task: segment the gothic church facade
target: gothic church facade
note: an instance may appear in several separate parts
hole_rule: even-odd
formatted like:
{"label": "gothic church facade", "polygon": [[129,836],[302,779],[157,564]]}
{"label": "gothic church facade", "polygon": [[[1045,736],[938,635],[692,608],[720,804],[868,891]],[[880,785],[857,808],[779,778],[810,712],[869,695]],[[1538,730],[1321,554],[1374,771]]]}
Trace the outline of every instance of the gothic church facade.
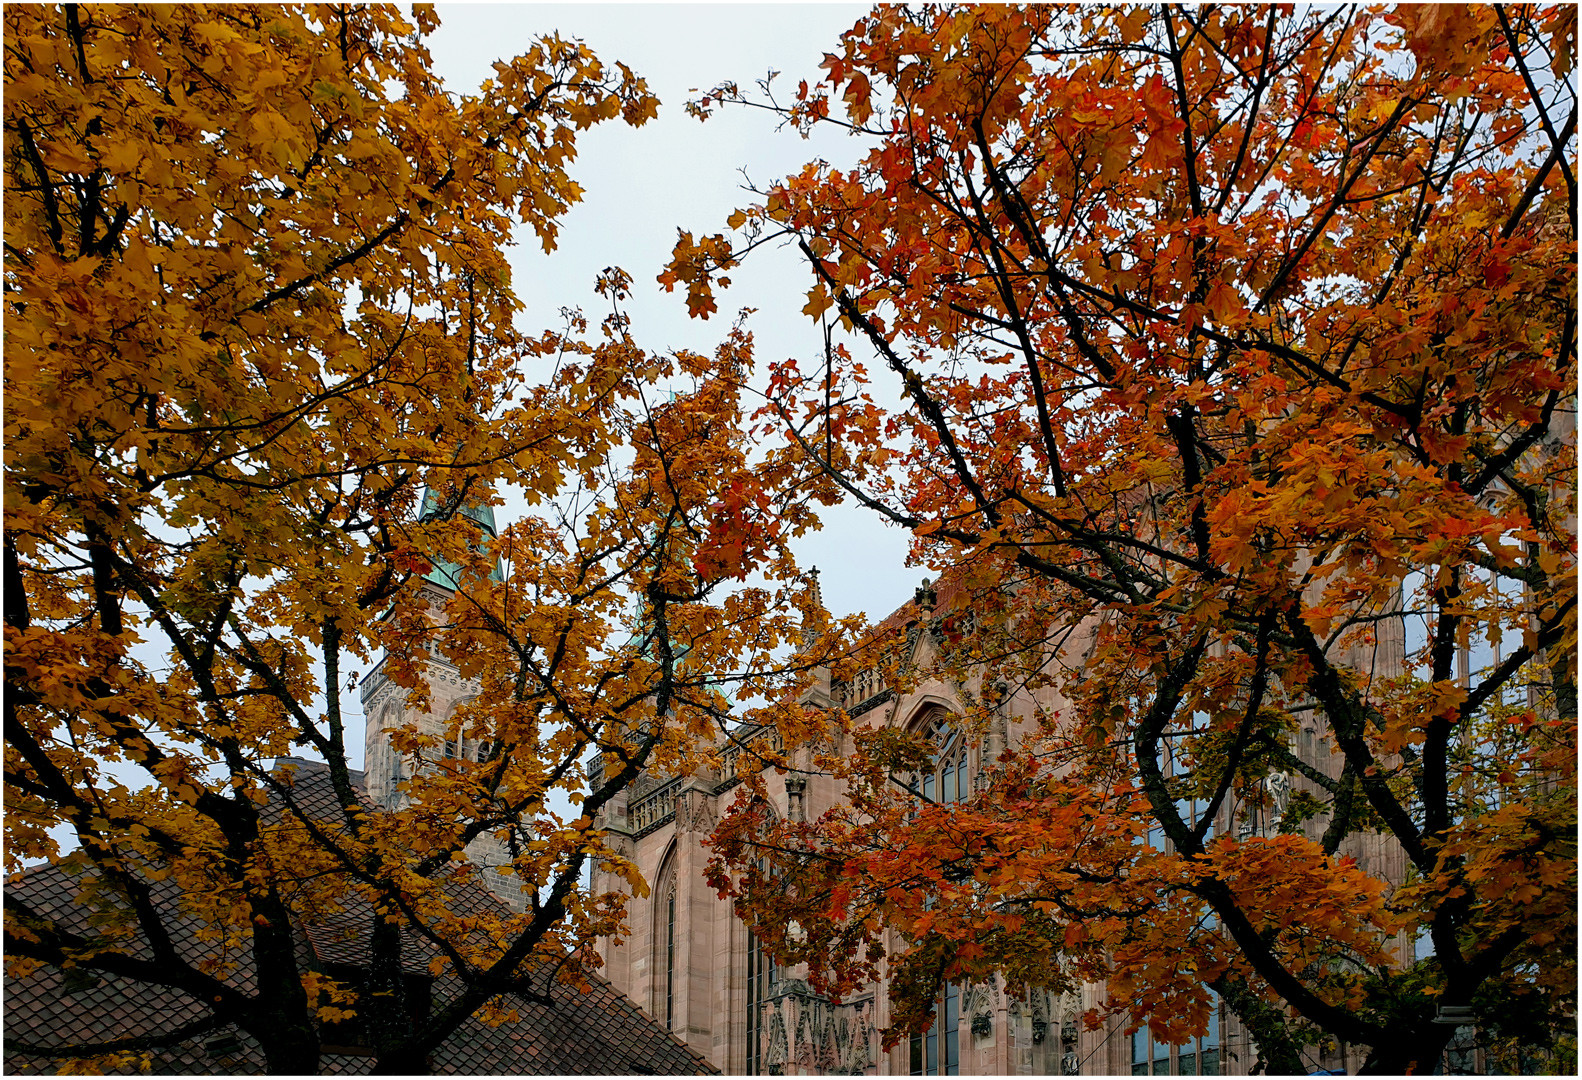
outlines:
{"label": "gothic church facade", "polygon": [[[629,900],[627,940],[600,942],[610,982],[722,1072],[740,1074],[999,1075],[1217,1075],[1249,1072],[1257,1057],[1250,1038],[1226,1009],[1215,1010],[1205,1036],[1178,1048],[1151,1040],[1147,1029],[1129,1034],[1119,1017],[1090,1032],[1080,1018],[1103,1001],[1102,984],[1060,994],[1034,991],[1016,998],[994,984],[942,987],[934,1028],[884,1051],[878,1031],[891,1022],[886,987],[878,984],[837,1005],[812,993],[804,969],[780,967],[762,953],[730,907],[704,880],[708,836],[737,793],[735,767],[728,756],[719,774],[643,776],[608,808],[602,823],[652,886],[649,897]],[[919,778],[923,794],[948,802],[965,797],[1000,752],[1031,731],[1035,712],[1056,713],[1068,705],[1054,689],[1007,695],[987,731],[973,739],[955,721],[964,710],[958,688],[934,678],[898,694],[870,670],[842,685],[825,678],[809,692],[808,705],[842,705],[854,718],[928,734],[935,748],[932,774]],[[793,750],[786,773],[764,772],[772,813],[793,819],[814,819],[839,798],[836,782],[812,769],[810,749]],[[965,599],[926,587],[880,626],[905,637],[917,670],[929,671],[936,643],[923,627],[935,602],[946,608]],[[1270,779],[1272,805],[1252,814],[1227,804],[1219,827],[1272,833],[1289,792],[1309,782],[1279,774]],[[1372,836],[1351,854],[1376,872],[1399,873],[1399,852]],[[1359,1064],[1338,1047],[1313,1054],[1315,1068],[1340,1069]],[[1308,753],[1327,744],[1316,715],[1306,720],[1299,739]],[[625,887],[614,875],[595,874],[594,892]],[[738,743],[749,743],[759,732],[734,731]]]}
{"label": "gothic church facade", "polygon": [[[890,1022],[889,1002],[882,984],[836,1004],[814,994],[801,967],[781,967],[763,953],[731,908],[704,880],[708,836],[736,795],[735,765],[729,756],[721,772],[678,777],[644,775],[608,808],[603,823],[651,885],[650,897],[630,900],[626,919],[632,934],[622,942],[601,941],[607,979],[721,1071],[732,1074],[1039,1075],[1077,1072],[1083,1038],[1077,1019],[1085,1004],[1075,995],[1032,994],[1012,999],[995,986],[947,987],[942,994],[940,1018],[932,1031],[883,1052],[878,1031]],[[956,691],[945,682],[927,680],[905,695],[896,695],[870,670],[846,684],[832,684],[826,673],[806,699],[813,706],[838,704],[870,722],[928,731],[938,747],[932,776],[922,782],[946,800],[965,796],[981,768],[1030,723],[1033,701],[1010,699],[982,740],[968,740],[950,720],[962,710]],[[764,771],[772,813],[791,819],[816,818],[839,798],[836,781],[811,769],[811,750],[793,749],[788,772]],[[615,875],[595,874],[594,893],[625,887]],[[743,729],[732,734],[746,744],[761,733]],[[913,635],[917,648],[932,648],[928,635]]]}
{"label": "gothic church facade", "polygon": [[[650,884],[650,896],[629,899],[626,939],[598,942],[609,982],[689,1048],[726,1074],[1009,1075],[1210,1075],[1247,1073],[1257,1058],[1250,1039],[1227,1010],[1216,1009],[1205,1036],[1179,1048],[1152,1041],[1146,1028],[1129,1034],[1120,1018],[1090,1032],[1080,1018],[1103,1000],[1102,984],[1060,994],[1038,991],[1012,997],[996,984],[942,987],[935,1027],[885,1052],[878,1032],[891,1022],[886,987],[877,984],[837,1004],[812,992],[803,969],[781,967],[762,952],[730,906],[705,882],[706,839],[737,793],[736,765],[728,758],[720,772],[678,776],[643,774],[603,811],[600,823]],[[824,676],[808,694],[809,705],[839,705],[867,722],[927,733],[936,747],[932,776],[922,777],[923,792],[946,801],[965,797],[1000,751],[1032,730],[1034,712],[1058,713],[1067,706],[1055,689],[1009,694],[983,736],[972,739],[954,720],[964,711],[957,688],[934,678],[898,694],[869,670],[843,685]],[[392,748],[390,732],[410,725],[436,737],[445,756],[476,758],[481,747],[446,735],[453,713],[476,692],[437,651],[426,658],[432,705],[426,713],[411,709],[380,663],[362,681],[367,789],[379,805],[396,805],[401,783],[414,766]],[[836,804],[837,782],[811,768],[811,750],[793,750],[788,773],[764,772],[772,813],[791,819],[812,819]],[[934,639],[921,629],[933,604],[959,602],[943,584],[937,598],[927,587],[881,625],[906,637],[917,670],[929,671]],[[1270,778],[1273,808],[1250,816],[1227,804],[1217,827],[1273,831],[1284,799],[1310,782],[1280,774]],[[1347,846],[1366,870],[1399,881],[1401,855],[1380,837],[1365,837]],[[453,568],[438,566],[421,586],[437,611],[451,594]],[[1298,734],[1302,757],[1318,756],[1328,741],[1315,714]],[[507,861],[486,836],[468,848],[475,865],[487,868]],[[1314,1053],[1315,1068],[1344,1070],[1356,1064],[1342,1047]],[[504,902],[521,909],[524,899],[513,878],[484,875]],[[622,878],[594,869],[593,893],[627,888]],[[467,511],[492,536],[492,514]],[[738,744],[773,732],[734,731]],[[1339,763],[1319,761],[1320,767],[1337,773]],[[1381,642],[1398,653],[1400,642]]]}

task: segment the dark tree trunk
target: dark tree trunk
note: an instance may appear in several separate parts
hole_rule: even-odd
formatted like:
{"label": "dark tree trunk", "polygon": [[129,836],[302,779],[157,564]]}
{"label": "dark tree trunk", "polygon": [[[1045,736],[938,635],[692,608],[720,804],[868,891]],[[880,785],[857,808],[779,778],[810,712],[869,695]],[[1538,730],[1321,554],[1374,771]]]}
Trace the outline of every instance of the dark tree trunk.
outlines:
{"label": "dark tree trunk", "polygon": [[270,889],[250,893],[248,899],[254,915],[252,942],[260,1006],[248,1019],[246,1026],[264,1048],[267,1072],[273,1075],[318,1075],[321,1043],[315,1013],[316,1003],[310,1001],[302,983],[290,913],[276,891]]}
{"label": "dark tree trunk", "polygon": [[376,912],[373,917],[368,966],[359,992],[357,1008],[369,1045],[374,1052],[373,1075],[402,1075],[425,1074],[429,1071],[427,1055],[413,1052],[411,1045],[417,1015],[409,996],[402,961],[402,937],[400,927]]}
{"label": "dark tree trunk", "polygon": [[266,1062],[266,1072],[270,1075],[317,1076],[320,1071],[320,1042],[314,1026],[305,1016],[288,1017],[283,1014],[277,1017],[281,1022],[279,1027],[271,1027],[264,1032],[254,1031],[254,1035],[263,1048]]}
{"label": "dark tree trunk", "polygon": [[1437,1024],[1430,1021],[1420,1021],[1414,1024],[1401,1024],[1398,1038],[1386,1040],[1371,1048],[1369,1055],[1359,1071],[1360,1075],[1431,1075],[1439,1065],[1446,1047],[1455,1034],[1456,1026],[1448,1024]]}
{"label": "dark tree trunk", "polygon": [[375,1057],[373,1066],[368,1075],[385,1076],[416,1075],[428,1075],[431,1071],[427,1055],[395,1052],[387,1054],[380,1054]]}

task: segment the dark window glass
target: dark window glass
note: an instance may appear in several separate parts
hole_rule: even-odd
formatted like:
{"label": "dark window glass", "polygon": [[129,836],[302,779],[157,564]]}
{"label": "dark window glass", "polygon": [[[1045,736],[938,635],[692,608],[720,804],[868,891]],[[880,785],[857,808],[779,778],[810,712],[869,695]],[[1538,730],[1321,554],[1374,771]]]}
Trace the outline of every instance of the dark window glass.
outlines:
{"label": "dark window glass", "polygon": [[905,784],[929,802],[951,803],[965,799],[969,792],[966,740],[949,721],[947,713],[939,712],[932,716],[923,729],[934,748],[931,770],[911,776]]}
{"label": "dark window glass", "polygon": [[746,1073],[755,1075],[763,1071],[763,1031],[765,1024],[765,1004],[769,999],[771,983],[775,976],[775,963],[762,948],[756,937],[749,934],[747,956],[747,1060]]}
{"label": "dark window glass", "polygon": [[668,894],[667,907],[665,959],[665,1016],[667,1029],[673,1030],[674,1024],[675,933],[676,909],[676,890],[673,882]]}
{"label": "dark window glass", "polygon": [[941,1072],[945,1075],[959,1075],[959,1050],[958,1046],[959,1032],[959,992],[956,985],[947,985],[944,997],[944,1021],[941,1036],[943,1041],[942,1066]]}
{"label": "dark window glass", "polygon": [[759,1050],[758,1027],[758,1005],[759,999],[756,992],[757,941],[750,933],[747,942],[746,996],[745,1030],[746,1034],[746,1059],[743,1072],[749,1076],[757,1073]]}
{"label": "dark window glass", "polygon": [[959,1075],[959,988],[948,983],[935,1007],[935,1022],[926,1034],[912,1034],[910,1041],[910,1075]]}
{"label": "dark window glass", "polygon": [[768,1010],[774,1007],[770,1002],[773,984],[778,978],[777,963],[750,932],[747,939],[747,973],[746,1022],[747,1048],[746,1073],[752,1075],[762,1074],[765,1070],[764,1055],[767,1049],[764,1044]]}
{"label": "dark window glass", "polygon": [[965,741],[958,730],[947,722],[944,715],[937,716],[931,727],[930,734],[936,747],[934,765],[940,781],[939,801],[946,803],[960,801],[966,793],[965,776],[966,772]]}
{"label": "dark window glass", "polygon": [[1174,1048],[1169,1044],[1154,1038],[1146,1026],[1131,1035],[1131,1071],[1133,1075],[1219,1075],[1220,1047],[1219,996],[1210,990],[1211,1006],[1203,1037]]}

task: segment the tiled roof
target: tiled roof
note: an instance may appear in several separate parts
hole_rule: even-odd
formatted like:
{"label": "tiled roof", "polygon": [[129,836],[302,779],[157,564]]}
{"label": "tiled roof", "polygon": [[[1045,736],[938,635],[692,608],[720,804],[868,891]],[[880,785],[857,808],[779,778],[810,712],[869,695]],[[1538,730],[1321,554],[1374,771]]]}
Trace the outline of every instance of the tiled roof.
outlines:
{"label": "tiled roof", "polygon": [[[552,1007],[522,999],[513,1002],[519,1021],[493,1028],[474,1017],[463,1023],[431,1057],[427,1071],[451,1075],[697,1074],[716,1071],[603,980],[593,977],[586,992],[556,982],[549,991]],[[205,1006],[185,993],[131,980],[43,968],[24,978],[4,981],[6,1041],[42,1045],[111,1042],[173,1030],[205,1016]],[[150,1066],[158,1074],[257,1074],[266,1063],[259,1044],[239,1029],[225,1027],[155,1051]],[[81,884],[53,865],[27,869],[6,887],[13,897],[79,930],[88,930],[91,911],[78,900]],[[303,929],[304,960],[310,947],[321,963],[358,963],[368,924],[363,912],[309,917]],[[333,819],[336,806],[325,765],[288,758],[276,764],[293,774],[293,799],[317,819]],[[366,1074],[375,1061],[367,1055],[322,1054],[323,1074]],[[6,1073],[55,1073],[60,1060],[5,1051]],[[482,887],[458,888],[458,901],[469,911],[500,904]],[[244,950],[227,981],[239,988],[251,988],[251,958]],[[177,948],[195,956],[194,926],[175,919]],[[173,915],[178,901],[172,885],[156,886],[156,903]],[[409,970],[426,971],[427,949],[404,949]],[[444,999],[456,981],[442,977],[433,987],[435,998]]]}
{"label": "tiled roof", "polygon": [[[933,613],[949,612],[966,605],[970,600],[969,591],[962,581],[960,573],[952,569],[930,584],[935,597]],[[909,599],[875,626],[877,632],[899,631],[913,621],[929,617],[920,608],[915,599]]]}

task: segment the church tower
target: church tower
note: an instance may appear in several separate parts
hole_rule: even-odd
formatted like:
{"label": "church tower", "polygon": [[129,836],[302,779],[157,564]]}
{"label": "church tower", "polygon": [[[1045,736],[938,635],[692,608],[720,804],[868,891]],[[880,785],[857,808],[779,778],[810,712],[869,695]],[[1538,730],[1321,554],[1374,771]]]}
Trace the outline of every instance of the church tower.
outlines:
{"label": "church tower", "polygon": [[[359,686],[365,723],[365,785],[369,795],[381,808],[396,809],[405,803],[401,783],[422,769],[434,767],[434,759],[482,760],[485,744],[451,729],[457,709],[477,696],[478,684],[462,676],[431,642],[424,657],[425,677],[430,689],[430,709],[425,711],[409,707],[405,690],[388,677],[385,657],[363,677]],[[510,860],[503,844],[491,836],[481,836],[467,846],[469,860],[482,871],[481,879],[504,902],[515,910],[524,910],[527,900],[516,878],[489,870],[506,865]],[[461,567],[437,558],[420,585],[419,597],[427,602],[433,622],[439,622],[446,605],[459,586]],[[438,745],[429,751],[430,760],[415,760],[394,750],[392,732],[412,728],[436,738]],[[490,539],[498,534],[492,509],[486,505],[468,505],[457,512],[476,523]],[[426,521],[443,512],[439,496],[430,487],[425,492],[419,521]],[[489,579],[503,581],[503,569],[497,560]]]}

